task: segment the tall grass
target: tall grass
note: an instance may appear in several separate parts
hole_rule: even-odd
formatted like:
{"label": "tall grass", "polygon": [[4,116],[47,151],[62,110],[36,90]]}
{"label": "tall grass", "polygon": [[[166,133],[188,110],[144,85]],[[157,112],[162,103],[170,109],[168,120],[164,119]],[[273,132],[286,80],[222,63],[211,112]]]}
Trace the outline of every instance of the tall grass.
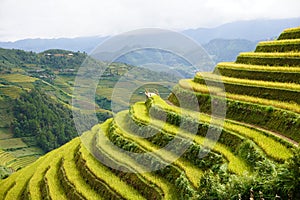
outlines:
{"label": "tall grass", "polygon": [[43,161],[37,168],[36,171],[39,173],[34,173],[32,177],[30,179],[28,186],[29,193],[31,198],[34,199],[38,199],[42,197],[41,191],[40,189],[40,185],[42,181],[44,176],[48,169],[50,161],[54,160],[53,159],[53,157],[48,155]]}
{"label": "tall grass", "polygon": [[13,99],[19,98],[20,97],[20,93],[23,91],[22,88],[14,85],[7,85],[0,87],[0,93],[7,96],[11,97]]}

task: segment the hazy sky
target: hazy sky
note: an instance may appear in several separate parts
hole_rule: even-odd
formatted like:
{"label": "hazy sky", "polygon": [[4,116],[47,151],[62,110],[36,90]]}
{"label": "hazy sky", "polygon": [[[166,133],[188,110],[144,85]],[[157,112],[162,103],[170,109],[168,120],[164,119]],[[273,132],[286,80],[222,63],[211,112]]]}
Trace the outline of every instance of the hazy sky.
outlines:
{"label": "hazy sky", "polygon": [[0,0],[0,41],[12,41],[27,38],[46,38],[69,37],[87,36],[96,35],[109,35],[140,28],[156,27],[174,30],[180,30],[189,28],[208,27],[213,27],[228,22],[240,20],[259,19],[274,19],[283,18],[300,17],[300,0]]}

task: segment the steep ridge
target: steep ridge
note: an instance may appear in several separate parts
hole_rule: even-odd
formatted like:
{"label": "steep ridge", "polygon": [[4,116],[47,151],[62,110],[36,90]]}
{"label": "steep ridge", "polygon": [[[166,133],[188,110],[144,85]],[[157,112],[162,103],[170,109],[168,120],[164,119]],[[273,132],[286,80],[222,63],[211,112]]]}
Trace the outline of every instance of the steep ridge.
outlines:
{"label": "steep ridge", "polygon": [[[298,185],[289,177],[295,168],[293,164],[300,161],[295,152],[300,140],[300,87],[299,83],[300,71],[299,36],[300,27],[283,31],[278,40],[259,43],[255,52],[240,55],[235,63],[220,63],[212,74],[197,73],[194,79],[181,81],[174,89],[167,102],[156,95],[143,102],[134,103],[129,110],[117,113],[113,118],[95,126],[80,137],[38,159],[36,162],[13,174],[8,178],[0,181],[0,199],[196,199],[246,199],[250,197],[272,199],[278,194],[284,199],[299,199]],[[212,117],[212,102],[217,106],[223,102],[227,105],[226,117],[224,121],[216,114]],[[194,95],[198,98],[200,112],[194,110],[188,103]],[[219,139],[215,141],[206,137],[208,129],[215,133],[220,132]],[[187,147],[177,160],[181,147]],[[226,95],[225,99],[221,82],[225,84]],[[176,146],[168,147],[169,142],[175,142]],[[187,103],[179,106],[179,99]],[[149,167],[156,170],[145,172]]]}

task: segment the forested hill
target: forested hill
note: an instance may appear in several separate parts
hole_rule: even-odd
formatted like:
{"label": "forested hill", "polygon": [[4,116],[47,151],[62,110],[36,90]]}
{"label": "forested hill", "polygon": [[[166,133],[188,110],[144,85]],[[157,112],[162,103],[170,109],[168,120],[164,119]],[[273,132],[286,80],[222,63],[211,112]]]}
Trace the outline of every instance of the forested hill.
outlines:
{"label": "forested hill", "polygon": [[26,137],[28,141],[29,136],[32,140],[36,140],[38,146],[47,152],[56,148],[64,144],[69,141],[73,138],[77,136],[77,134],[72,116],[71,110],[65,106],[55,101],[45,94],[38,90],[33,90],[30,92],[21,94],[20,98],[15,100],[13,108],[14,119],[12,125],[14,136],[19,138]]}
{"label": "forested hill", "polygon": [[[47,152],[59,147],[78,135],[74,125],[70,103],[71,102],[72,82],[78,69],[86,57],[85,53],[67,51],[58,49],[50,50],[40,53],[28,52],[21,50],[14,49],[10,50],[0,48],[0,114],[1,118],[0,127],[0,179],[7,176],[14,171],[24,167],[33,162],[40,156]],[[102,121],[111,116],[110,111],[103,109],[96,113]],[[110,102],[104,97],[97,97],[98,101],[101,105],[105,105]]]}
{"label": "forested hill", "polygon": [[69,68],[74,68],[78,69],[86,57],[85,53],[67,51],[65,50],[53,49],[55,50],[49,50],[39,53],[29,52],[21,50],[16,49],[12,49],[12,50],[0,48],[0,58],[1,64],[0,68],[2,74],[4,70],[8,70],[14,67],[23,67],[26,71],[26,67],[31,68],[37,67],[42,68],[60,69]]}

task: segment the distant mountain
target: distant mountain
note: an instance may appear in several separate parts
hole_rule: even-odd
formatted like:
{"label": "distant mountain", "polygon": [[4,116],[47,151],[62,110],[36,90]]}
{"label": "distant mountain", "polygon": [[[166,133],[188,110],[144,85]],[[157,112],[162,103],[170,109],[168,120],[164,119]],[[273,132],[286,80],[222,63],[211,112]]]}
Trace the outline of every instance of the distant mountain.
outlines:
{"label": "distant mountain", "polygon": [[293,27],[300,26],[300,18],[289,18],[291,19],[286,19],[258,20],[240,21],[224,24],[220,26],[213,28],[207,28],[189,29],[181,32],[194,39],[201,44],[205,44],[211,40],[219,38],[226,39],[245,39],[253,41],[263,40],[268,39],[272,39],[275,37],[279,36],[283,29]]}
{"label": "distant mountain", "polygon": [[79,51],[88,53],[93,50],[96,46],[107,38],[108,37],[100,37],[95,36],[91,37],[87,37],[69,38],[47,39],[39,39],[41,38],[33,39],[28,39],[20,40],[13,42],[0,42],[0,47],[10,49],[21,49],[27,51],[41,52],[50,49],[63,49],[73,51]]}
{"label": "distant mountain", "polygon": [[210,54],[213,60],[217,63],[219,62],[234,61],[240,52],[245,52],[254,51],[257,43],[249,40],[241,39],[214,39],[209,42],[208,43],[203,45],[204,49]]}
{"label": "distant mountain", "polygon": [[[190,29],[182,31],[182,33],[192,38],[201,44],[205,44],[214,39],[246,39],[252,41],[264,40],[267,39],[277,37],[283,29],[287,28],[292,27],[300,26],[300,18],[292,18],[288,19],[260,20],[239,21],[225,24],[214,28],[206,28]],[[12,48],[25,50],[28,51],[40,52],[49,49],[64,49],[74,51],[84,51],[88,53],[94,49],[97,45],[109,37],[99,37],[95,36],[93,37],[65,38],[51,39],[26,39],[13,42],[0,42],[0,47],[12,49]]]}
{"label": "distant mountain", "polygon": [[[216,63],[222,61],[234,61],[235,57],[241,52],[250,51],[254,50],[256,42],[262,40],[273,39],[277,37],[283,29],[293,27],[300,26],[300,18],[291,18],[289,19],[259,20],[240,21],[229,23],[213,28],[206,28],[190,29],[182,31],[182,33],[190,37],[201,44],[209,54],[211,54],[214,62]],[[0,42],[0,47],[11,49],[20,49],[28,51],[41,52],[50,49],[63,49],[77,52],[77,51],[89,53],[108,37],[99,37],[96,36],[92,37],[67,38],[49,39],[26,39],[13,42]],[[152,58],[153,55],[148,54]],[[128,64],[132,64],[131,62],[127,62]]]}

